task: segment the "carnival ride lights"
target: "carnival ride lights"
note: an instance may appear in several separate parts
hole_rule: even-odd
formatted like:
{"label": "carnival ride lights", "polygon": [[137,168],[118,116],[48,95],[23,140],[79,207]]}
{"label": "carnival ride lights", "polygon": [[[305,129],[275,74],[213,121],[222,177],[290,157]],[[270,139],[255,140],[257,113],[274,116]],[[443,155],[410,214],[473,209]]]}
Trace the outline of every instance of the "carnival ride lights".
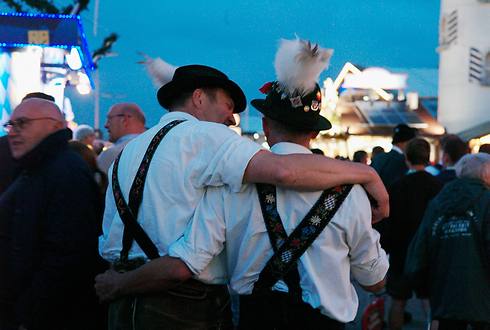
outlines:
{"label": "carnival ride lights", "polygon": [[79,93],[85,95],[89,93],[94,86],[91,75],[95,67],[87,43],[80,17],[75,15],[53,14],[6,13],[0,13],[0,121],[8,120],[9,114],[27,93],[35,91],[41,91],[54,96],[56,101],[67,117],[73,119],[73,115],[69,101],[64,94],[66,86],[75,86]]}

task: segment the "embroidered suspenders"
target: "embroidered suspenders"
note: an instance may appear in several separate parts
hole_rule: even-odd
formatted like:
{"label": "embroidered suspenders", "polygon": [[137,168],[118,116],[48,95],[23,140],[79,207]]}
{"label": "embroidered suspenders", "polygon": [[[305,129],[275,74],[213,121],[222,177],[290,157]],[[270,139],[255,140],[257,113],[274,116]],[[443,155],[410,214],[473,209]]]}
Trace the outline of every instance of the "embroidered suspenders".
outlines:
{"label": "embroidered suspenders", "polygon": [[[345,185],[325,190],[312,208],[301,222],[288,237],[283,225],[282,221],[277,211],[276,192],[276,187],[271,185],[261,184],[257,184],[258,194],[265,223],[271,244],[275,252],[260,274],[258,280],[254,286],[254,293],[264,290],[270,290],[278,280],[284,279],[288,285],[287,274],[293,271],[297,273],[297,269],[296,265],[299,258],[313,242],[323,230],[330,221],[352,188],[352,185]],[[295,286],[299,287],[299,274],[296,282]]]}
{"label": "embroidered suspenders", "polygon": [[129,251],[134,239],[149,259],[154,259],[159,257],[158,250],[149,237],[137,221],[137,216],[143,195],[144,184],[151,160],[158,146],[167,133],[174,127],[186,120],[175,120],[166,125],[161,129],[157,133],[153,138],[148,147],[143,158],[131,187],[129,195],[129,204],[126,203],[118,181],[118,165],[122,152],[118,156],[114,162],[112,177],[112,185],[116,206],[121,219],[124,224],[123,241],[123,246],[120,257],[120,261],[127,261]]}

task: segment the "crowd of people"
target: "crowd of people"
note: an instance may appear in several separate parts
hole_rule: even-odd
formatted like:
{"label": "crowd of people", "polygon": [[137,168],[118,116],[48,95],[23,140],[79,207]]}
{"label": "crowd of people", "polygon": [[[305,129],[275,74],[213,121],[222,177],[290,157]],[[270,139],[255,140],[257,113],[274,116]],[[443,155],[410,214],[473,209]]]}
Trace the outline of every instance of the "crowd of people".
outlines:
{"label": "crowd of people", "polygon": [[185,65],[166,72],[156,96],[161,106],[168,110],[156,125],[147,129],[144,111],[134,103],[117,103],[110,108],[105,125],[111,146],[102,143],[100,133],[85,124],[70,131],[52,96],[39,92],[28,94],[14,110],[5,127],[8,136],[0,138],[0,330],[75,329],[342,329],[360,313],[355,281],[366,292],[381,293],[384,289],[391,298],[387,327],[400,330],[407,319],[406,302],[414,292],[425,304],[433,329],[490,329],[490,155],[484,152],[470,154],[466,143],[453,134],[441,138],[441,165],[430,165],[430,144],[412,128],[400,123],[393,132],[393,149],[387,153],[374,147],[369,167],[367,151],[355,152],[353,162],[325,157],[309,149],[310,141],[332,124],[320,114],[321,92],[316,79],[327,68],[332,51],[302,40],[282,40],[275,58],[276,79],[259,88],[265,97],[250,102],[263,116],[262,124],[270,151],[226,127],[235,124],[234,114],[244,111],[247,101],[241,88],[221,71],[205,65]]}

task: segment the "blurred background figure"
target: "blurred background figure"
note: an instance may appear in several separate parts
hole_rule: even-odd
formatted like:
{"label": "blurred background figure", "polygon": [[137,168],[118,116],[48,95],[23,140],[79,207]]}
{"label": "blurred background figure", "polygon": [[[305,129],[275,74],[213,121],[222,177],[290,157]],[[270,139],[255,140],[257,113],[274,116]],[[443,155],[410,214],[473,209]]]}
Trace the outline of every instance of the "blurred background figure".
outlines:
{"label": "blurred background figure", "polygon": [[[390,255],[390,267],[387,279],[387,292],[392,297],[392,301],[389,314],[389,328],[393,330],[402,329],[404,322],[406,301],[412,297],[412,288],[403,274],[403,269],[408,247],[417,230],[429,201],[436,196],[442,187],[441,183],[424,169],[430,161],[430,145],[425,139],[414,138],[406,146],[406,155],[409,172],[391,186],[389,191],[390,201],[390,215],[382,240],[385,249]],[[415,292],[419,299],[426,299],[428,294],[424,290],[419,290]]]}
{"label": "blurred background figure", "polygon": [[119,103],[112,106],[107,116],[106,122],[104,126],[108,131],[109,135],[109,141],[114,144],[101,152],[97,159],[98,166],[106,175],[109,168],[117,156],[124,147],[128,143],[137,136],[145,131],[145,124],[146,120],[143,112],[137,104],[131,103]]}
{"label": "blurred background figure", "polygon": [[479,153],[485,153],[490,154],[490,144],[483,144],[481,145],[480,145],[479,149]]}
{"label": "blurred background figure", "polygon": [[364,164],[368,164],[368,155],[366,151],[362,150],[357,150],[353,155],[353,162],[363,163]]}
{"label": "blurred background figure", "polygon": [[373,157],[371,165],[380,176],[387,189],[396,181],[405,175],[408,170],[408,168],[405,162],[405,156],[404,154],[406,146],[411,139],[415,138],[417,134],[417,130],[404,124],[399,124],[394,129],[392,142],[393,146],[390,152],[377,155],[375,158]]}
{"label": "blurred background figure", "polygon": [[371,162],[377,155],[381,154],[384,154],[385,152],[385,150],[380,146],[377,146],[373,147],[371,154]]}
{"label": "blurred background figure", "polygon": [[456,178],[455,165],[463,156],[469,152],[469,148],[466,142],[465,142],[460,138],[456,135],[451,134],[443,137],[440,142],[441,144],[442,154],[441,159],[443,167],[440,172],[436,177],[441,183],[445,184],[455,179]]}
{"label": "blurred background figure", "polygon": [[321,149],[315,148],[311,148],[310,151],[314,154],[324,155],[324,153]]}
{"label": "blurred background figure", "polygon": [[79,141],[73,140],[69,141],[69,145],[70,149],[74,151],[82,157],[89,167],[92,173],[93,173],[94,179],[97,183],[99,187],[101,204],[104,204],[105,198],[105,194],[108,182],[107,175],[98,168],[96,159],[97,155],[94,150],[90,148],[86,145]]}
{"label": "blurred background figure", "polygon": [[490,329],[490,189],[490,155],[482,153],[464,155],[455,166],[457,178],[447,184],[429,205],[419,228],[409,248],[404,272],[414,287],[429,285],[429,297],[432,319],[432,329],[449,329],[466,330],[469,324],[475,330]]}
{"label": "blurred background figure", "polygon": [[73,136],[73,140],[79,141],[80,142],[84,144],[90,148],[93,149],[93,145],[96,138],[96,136],[94,130],[91,126],[83,124],[78,126],[77,127],[74,131]]}

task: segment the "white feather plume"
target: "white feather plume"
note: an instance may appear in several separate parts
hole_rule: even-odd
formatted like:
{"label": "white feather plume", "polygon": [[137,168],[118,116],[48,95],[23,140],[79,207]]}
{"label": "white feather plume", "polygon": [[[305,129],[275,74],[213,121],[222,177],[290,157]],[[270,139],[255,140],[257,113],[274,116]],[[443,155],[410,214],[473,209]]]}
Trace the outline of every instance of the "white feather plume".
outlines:
{"label": "white feather plume", "polygon": [[138,63],[143,64],[154,85],[158,88],[172,80],[175,71],[177,67],[170,64],[161,59],[160,57],[154,58],[142,53],[144,60]]}
{"label": "white feather plume", "polygon": [[278,82],[286,93],[292,95],[296,92],[303,96],[314,89],[321,73],[328,67],[330,59],[333,53],[333,49],[327,49],[321,48],[317,45],[312,46],[310,42],[298,38],[294,40],[281,39],[279,48],[276,54],[274,65]]}

